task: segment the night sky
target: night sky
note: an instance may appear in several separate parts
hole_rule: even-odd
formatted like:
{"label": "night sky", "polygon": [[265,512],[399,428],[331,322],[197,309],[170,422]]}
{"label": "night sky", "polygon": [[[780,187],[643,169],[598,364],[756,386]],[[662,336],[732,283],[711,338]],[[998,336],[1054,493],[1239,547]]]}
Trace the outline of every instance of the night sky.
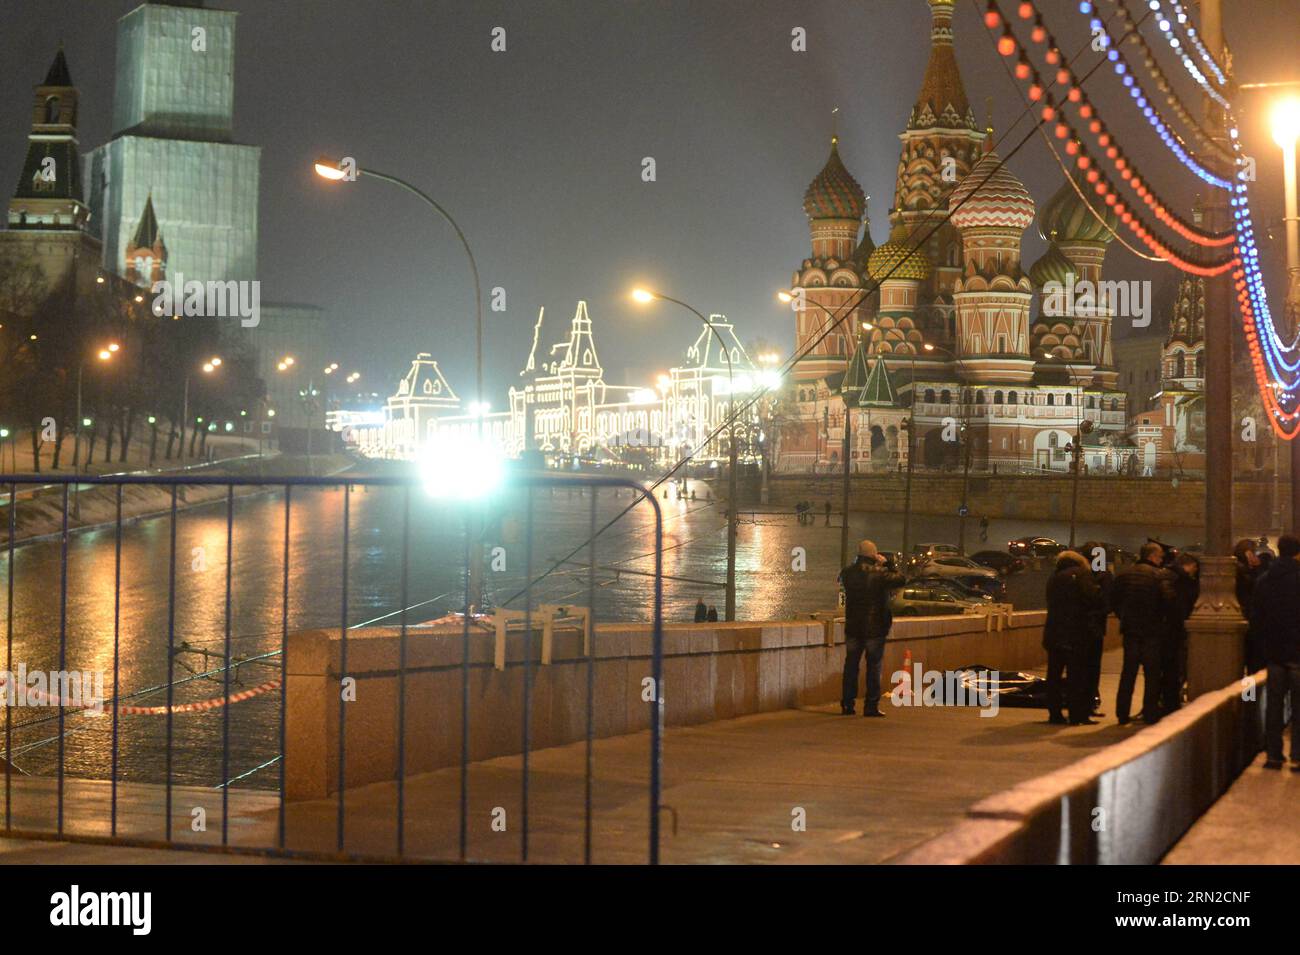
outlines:
{"label": "night sky", "polygon": [[[496,409],[526,358],[538,307],[545,306],[550,340],[566,328],[579,298],[588,300],[608,382],[645,384],[679,358],[699,328],[686,312],[630,304],[626,291],[641,282],[734,320],[742,341],[765,339],[788,353],[793,344],[793,319],[773,296],[810,249],[802,193],[825,160],[836,105],[843,160],[870,196],[873,237],[885,241],[902,129],[925,70],[930,17],[925,0],[544,0],[425,2],[229,0],[209,5],[237,11],[235,139],[262,146],[259,264],[263,299],[317,303],[332,311],[340,362],[388,392],[416,350],[430,350],[462,393],[472,382],[473,301],[467,265],[451,231],[415,200],[377,180],[326,185],[309,170],[315,155],[332,152],[410,180],[434,196],[459,220],[477,254],[485,289],[506,288],[508,311],[486,311],[488,392]],[[8,194],[19,173],[30,125],[31,87],[42,79],[61,38],[81,97],[80,141],[83,154],[109,136],[116,20],[137,5],[133,0],[0,0],[0,183]],[[1300,79],[1300,0],[1228,0],[1226,27],[1239,83]],[[982,23],[975,0],[956,0],[957,52],[968,96],[981,122],[990,95],[1003,157],[1028,129],[1018,92]],[[1112,126],[1163,194],[1189,204],[1197,181],[1164,152],[1109,72],[1098,72],[1087,85],[1113,119]],[[1253,194],[1258,225],[1281,220],[1281,154],[1266,132],[1268,94],[1242,94],[1242,135],[1260,170]],[[1060,184],[1060,169],[1036,137],[1009,161],[1041,205]],[[1072,2],[1043,0],[1042,9],[1068,55],[1085,45],[1087,24]],[[1173,269],[1145,266],[1115,243],[1107,260],[1107,277],[1169,280]],[[1281,296],[1282,234],[1264,248],[1274,295]],[[791,51],[791,29],[807,28],[808,52]],[[641,159],[656,159],[658,182],[641,182]],[[1026,234],[1026,266],[1044,247],[1032,230]],[[491,52],[491,30],[506,28],[508,51]],[[1098,55],[1087,52],[1074,62],[1082,73]]]}

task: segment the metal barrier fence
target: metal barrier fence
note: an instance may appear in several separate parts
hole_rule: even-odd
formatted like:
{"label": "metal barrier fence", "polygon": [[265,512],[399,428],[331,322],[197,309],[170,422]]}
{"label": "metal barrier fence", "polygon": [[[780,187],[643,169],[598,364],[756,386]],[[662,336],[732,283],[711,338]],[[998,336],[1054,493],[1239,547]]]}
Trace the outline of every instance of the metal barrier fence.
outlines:
{"label": "metal barrier fence", "polygon": [[[476,504],[461,510],[459,531],[464,543],[458,574],[464,593],[457,605],[460,628],[459,664],[440,668],[459,671],[459,788],[457,852],[433,856],[410,848],[407,837],[408,739],[408,679],[436,668],[411,666],[408,659],[414,611],[431,600],[409,606],[409,575],[411,567],[411,493],[422,494],[420,478],[411,476],[261,478],[256,476],[197,479],[192,476],[84,476],[0,475],[0,492],[8,490],[7,518],[6,617],[5,671],[0,689],[0,702],[4,702],[4,833],[12,837],[97,842],[119,845],[257,852],[295,857],[391,860],[419,859],[467,861],[474,857],[470,849],[468,827],[472,721],[494,718],[470,712],[472,671],[484,671],[495,664],[471,659],[471,627],[478,628],[481,608],[470,607],[474,567],[482,568],[483,510]],[[358,594],[349,552],[354,545],[350,520],[355,489],[401,495],[401,525],[383,535],[383,548],[399,548],[401,573],[397,610],[375,619],[398,618],[398,666],[388,676],[396,679],[396,771],[391,781],[396,790],[392,821],[396,841],[392,850],[376,849],[372,839],[360,850],[348,839],[348,698],[340,688],[337,710],[337,749],[332,755],[337,786],[332,848],[297,849],[287,837],[286,761],[286,734],[290,719],[288,652],[292,633],[302,628],[290,623],[291,579],[291,530],[306,491],[333,491],[342,495],[341,517],[329,533],[337,543],[341,576],[338,581],[340,613],[337,621],[338,669],[328,671],[343,687],[349,676],[349,643],[357,639],[355,626],[349,619],[349,598],[373,599],[374,594]],[[522,495],[525,527],[524,585],[521,591],[522,611],[515,607],[509,616],[523,619],[522,689],[519,762],[521,772],[519,861],[530,860],[530,799],[537,784],[530,774],[533,689],[536,666],[549,660],[551,634],[547,623],[545,659],[534,641],[535,584],[538,578],[533,542],[537,492],[577,489],[583,498],[590,498],[586,525],[587,540],[578,551],[586,550],[587,637],[578,666],[585,667],[585,758],[583,775],[582,860],[590,864],[593,850],[593,757],[596,717],[597,572],[596,553],[603,531],[613,525],[613,520],[598,528],[598,510],[603,492],[607,500],[619,497],[624,488],[631,492],[632,503],[623,508],[620,516],[643,502],[653,513],[653,548],[654,572],[652,576],[650,672],[654,690],[646,704],[649,710],[649,765],[647,769],[648,816],[646,823],[649,840],[644,861],[658,863],[663,721],[663,639],[662,635],[663,519],[656,496],[631,480],[593,476],[531,475],[521,473],[508,478],[508,491],[517,497]],[[112,696],[99,701],[101,715],[112,722],[109,730],[107,818],[87,818],[86,799],[78,788],[74,796],[75,805],[69,815],[69,780],[78,785],[96,774],[69,771],[69,718],[89,718],[95,709],[74,692],[84,689],[69,672],[69,588],[106,587],[106,575],[98,574],[92,583],[69,574],[69,540],[79,528],[69,528],[70,495],[98,495],[100,506],[108,507],[108,494],[98,488],[111,488],[114,519],[99,528],[99,533],[113,530],[111,656]],[[30,686],[31,672],[25,661],[15,661],[15,553],[19,511],[39,505],[37,499],[19,499],[19,492],[26,484],[56,488],[41,501],[59,500],[60,531],[45,540],[58,543],[58,633],[57,664],[47,690]],[[150,521],[144,533],[155,533],[165,524],[167,537],[165,681],[135,689],[122,686],[123,537],[125,525],[136,520]],[[210,590],[202,603],[179,610],[209,619],[224,618],[220,633],[211,640],[220,640],[220,651],[196,647],[189,641],[178,642],[178,554],[177,539],[178,518],[187,511],[181,506],[185,488],[224,489],[224,493],[200,506],[224,507],[224,588]],[[278,576],[279,632],[263,634],[269,642],[259,653],[238,657],[233,652],[232,600],[244,601],[249,585],[235,574],[236,491],[241,501],[251,492],[282,496],[283,509],[276,508],[280,556],[272,567],[267,559],[256,570],[258,587],[268,589]],[[219,739],[221,825],[219,838],[178,838],[178,822],[183,829],[192,829],[174,806],[177,774],[196,760],[215,761],[212,749]],[[259,696],[263,713],[277,693],[276,724],[279,752],[253,769],[232,779],[232,709]],[[127,718],[163,717],[161,782],[124,779],[121,743]],[[279,773],[272,797],[261,796],[248,817],[266,823],[260,827],[240,821],[241,839],[231,838],[231,796],[242,800],[249,792],[232,784],[274,765]],[[168,501],[161,513],[123,520],[124,489],[159,488]],[[52,794],[47,773],[29,775],[14,761],[30,754],[47,753],[51,742],[56,749]],[[177,690],[190,684],[215,677],[221,680],[221,695],[202,701],[178,702]],[[43,798],[53,795],[53,825],[32,824],[32,811],[20,819],[15,810],[20,795],[31,805],[45,805]],[[271,667],[273,678],[242,690],[232,684],[242,669],[252,666]],[[219,729],[205,721],[201,733],[188,733],[188,737],[207,740],[207,748],[178,743],[180,720],[220,721]],[[56,599],[50,578],[32,582],[33,596],[23,600],[25,614],[34,602],[44,606]],[[151,758],[144,768],[134,767],[134,775],[148,777],[154,773],[157,739],[141,740],[134,748]],[[54,723],[54,736],[15,747],[15,731],[46,728]],[[47,706],[53,713],[19,723],[15,719],[16,706]],[[109,637],[106,621],[94,633],[102,660]],[[181,657],[181,653],[200,653],[205,666],[191,668]],[[269,541],[273,528],[267,527],[270,503],[263,503],[261,531]],[[366,541],[366,554],[375,554],[375,542]],[[28,675],[25,681],[17,677],[16,665]],[[421,633],[423,639],[436,639],[440,634]],[[156,592],[153,598],[161,611],[161,594]],[[165,585],[159,580],[148,585],[159,590]],[[106,604],[104,593],[98,592],[95,599]],[[159,694],[165,694],[165,703],[155,702]],[[33,637],[24,635],[30,651]],[[214,612],[213,601],[224,604]],[[156,539],[151,546],[164,549]],[[188,747],[178,753],[178,744]]]}

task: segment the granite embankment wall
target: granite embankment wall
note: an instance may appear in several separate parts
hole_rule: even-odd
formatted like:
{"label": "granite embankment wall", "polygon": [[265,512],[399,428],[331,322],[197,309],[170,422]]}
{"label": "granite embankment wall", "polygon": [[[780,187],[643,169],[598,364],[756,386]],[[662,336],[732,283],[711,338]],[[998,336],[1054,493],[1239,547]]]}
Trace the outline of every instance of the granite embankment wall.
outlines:
{"label": "granite embankment wall", "polygon": [[[1204,481],[1108,476],[1083,477],[1079,481],[1078,515],[1081,522],[1103,521],[1119,523],[1203,526],[1205,513]],[[970,513],[995,518],[1069,521],[1071,503],[1071,480],[1064,476],[1010,475],[971,475],[968,496]],[[799,501],[812,501],[817,506],[826,499],[839,509],[843,479],[838,475],[799,475],[773,475],[769,481],[769,505],[789,508]],[[905,479],[899,474],[853,476],[850,494],[851,510],[879,513],[902,513],[905,497]],[[962,498],[962,474],[913,474],[912,503],[914,514],[955,515]],[[1234,486],[1234,522],[1241,534],[1262,532],[1270,523],[1273,488],[1268,481],[1235,481]],[[1289,526],[1288,488],[1284,483],[1279,492],[1284,522]],[[758,502],[757,481],[744,493],[745,502]]]}
{"label": "granite embankment wall", "polygon": [[[666,726],[685,725],[839,700],[843,654],[842,619],[671,625],[664,628],[663,694]],[[530,746],[541,749],[585,740],[588,660],[580,630],[555,630],[550,664],[541,664],[541,634],[507,633],[504,669],[494,667],[495,634],[472,632],[469,654],[469,760],[476,761],[521,752],[525,646],[531,645]],[[289,799],[319,798],[337,790],[341,640],[337,631],[309,631],[290,635],[287,655],[286,794]],[[407,774],[457,765],[461,757],[462,635],[458,628],[411,628],[407,639],[405,691],[405,762]],[[885,682],[908,653],[928,670],[947,670],[977,663],[1010,671],[1043,665],[1043,611],[1016,612],[1001,622],[977,615],[896,620],[884,658]],[[397,767],[398,666],[401,632],[396,628],[370,628],[348,632],[348,674],[356,678],[356,700],[346,704],[346,788],[394,778]],[[651,675],[652,630],[646,625],[599,626],[592,656],[595,737],[608,737],[648,730],[650,715],[644,683]]]}

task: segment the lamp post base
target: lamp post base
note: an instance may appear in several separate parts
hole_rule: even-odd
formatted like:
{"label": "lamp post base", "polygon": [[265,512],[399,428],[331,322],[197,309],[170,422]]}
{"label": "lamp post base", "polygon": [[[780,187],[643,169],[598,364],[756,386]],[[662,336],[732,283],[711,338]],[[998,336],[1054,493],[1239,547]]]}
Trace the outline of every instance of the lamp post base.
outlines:
{"label": "lamp post base", "polygon": [[1200,561],[1200,596],[1195,610],[1186,623],[1188,633],[1187,664],[1188,698],[1193,699],[1206,692],[1223,688],[1241,677],[1245,661],[1245,637],[1247,626],[1235,596],[1236,561],[1231,557],[1202,557]]}

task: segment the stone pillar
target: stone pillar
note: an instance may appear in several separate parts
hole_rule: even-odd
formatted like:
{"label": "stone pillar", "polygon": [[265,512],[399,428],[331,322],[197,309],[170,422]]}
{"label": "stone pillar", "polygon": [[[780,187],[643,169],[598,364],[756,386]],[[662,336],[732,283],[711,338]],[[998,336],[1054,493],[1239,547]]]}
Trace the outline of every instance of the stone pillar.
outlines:
{"label": "stone pillar", "polygon": [[1188,619],[1187,678],[1189,699],[1224,687],[1242,676],[1244,665],[1244,642],[1247,625],[1235,596],[1235,559],[1231,557],[1206,557],[1200,559],[1200,596],[1192,616]]}

